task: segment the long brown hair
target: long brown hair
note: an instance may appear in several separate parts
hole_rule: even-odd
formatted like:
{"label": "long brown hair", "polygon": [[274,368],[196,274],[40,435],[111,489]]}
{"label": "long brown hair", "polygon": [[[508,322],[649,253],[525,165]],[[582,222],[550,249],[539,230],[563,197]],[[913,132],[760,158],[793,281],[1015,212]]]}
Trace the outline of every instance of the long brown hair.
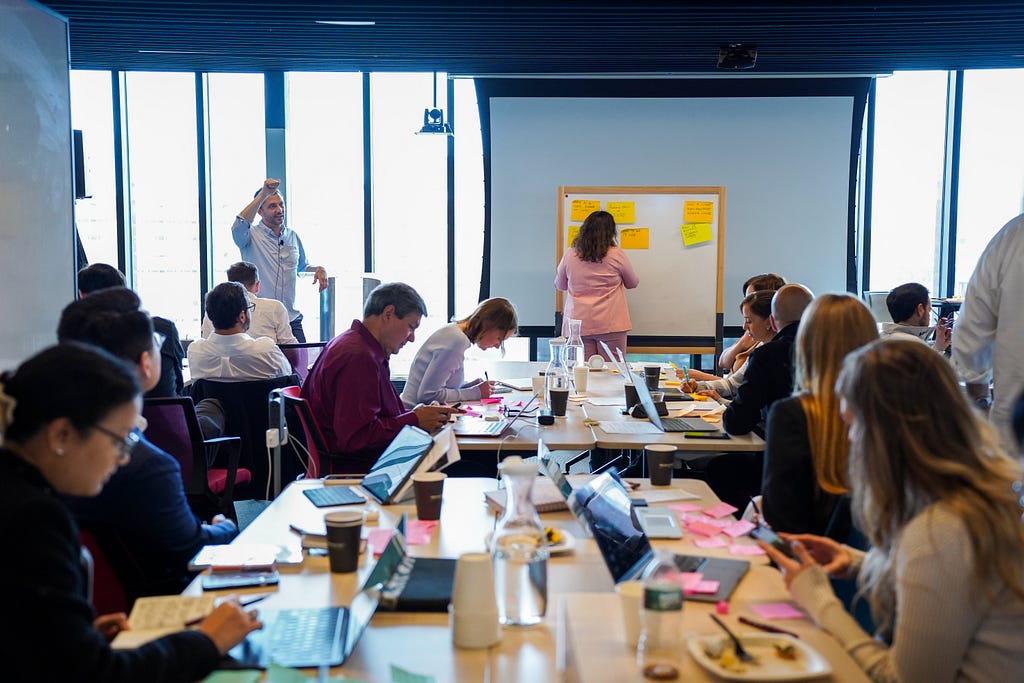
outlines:
{"label": "long brown hair", "polygon": [[600,262],[605,256],[609,248],[616,244],[616,226],[613,216],[605,211],[595,211],[588,216],[582,225],[578,234],[573,243],[573,247],[581,260],[591,262]]}
{"label": "long brown hair", "polygon": [[848,448],[848,438],[840,414],[838,397],[833,388],[844,359],[848,353],[878,338],[876,322],[868,308],[856,298],[847,294],[823,294],[813,301],[802,316],[796,339],[795,385],[806,417],[813,467],[818,485],[825,491],[832,494],[843,494],[849,489],[846,483]]}
{"label": "long brown hair", "polygon": [[861,590],[868,595],[876,620],[883,627],[891,627],[895,615],[893,557],[900,533],[907,523],[930,505],[939,501],[962,521],[970,535],[974,586],[991,600],[1002,584],[1024,599],[1024,527],[1015,486],[1022,476],[1020,464],[1000,450],[990,426],[970,407],[949,362],[920,340],[891,337],[874,342],[848,356],[835,388],[853,419],[849,466],[854,520],[873,545],[859,575]]}
{"label": "long brown hair", "polygon": [[[518,330],[517,313],[511,302],[504,298],[496,297],[481,302],[473,312],[465,318],[456,321],[460,326],[465,325],[465,332],[471,343],[476,343],[482,335],[491,330],[499,330],[507,336],[509,332],[514,333]],[[499,346],[504,353],[504,339]]]}

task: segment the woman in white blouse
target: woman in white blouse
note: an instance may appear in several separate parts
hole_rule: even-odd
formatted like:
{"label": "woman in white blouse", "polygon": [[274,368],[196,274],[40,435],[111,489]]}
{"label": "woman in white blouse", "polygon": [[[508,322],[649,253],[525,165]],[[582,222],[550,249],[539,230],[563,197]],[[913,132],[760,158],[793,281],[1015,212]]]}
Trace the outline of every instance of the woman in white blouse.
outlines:
{"label": "woman in white blouse", "polygon": [[483,350],[503,347],[504,341],[516,333],[518,327],[515,307],[506,299],[498,297],[482,301],[470,316],[442,327],[430,336],[416,354],[401,398],[407,407],[430,402],[446,403],[477,400],[489,397],[493,390],[493,383],[480,378],[464,382],[464,353],[473,343]]}
{"label": "woman in white blouse", "polygon": [[[782,571],[794,599],[825,629],[832,633],[874,681],[1024,681],[1024,527],[1021,520],[1021,465],[1000,451],[988,426],[968,404],[948,361],[918,340],[889,338],[871,344],[849,355],[836,385],[850,438],[849,479],[855,521],[873,546],[865,555],[821,536],[788,535],[797,561],[762,543]],[[826,575],[856,577],[871,606],[878,633],[874,638],[865,633],[834,597]]]}

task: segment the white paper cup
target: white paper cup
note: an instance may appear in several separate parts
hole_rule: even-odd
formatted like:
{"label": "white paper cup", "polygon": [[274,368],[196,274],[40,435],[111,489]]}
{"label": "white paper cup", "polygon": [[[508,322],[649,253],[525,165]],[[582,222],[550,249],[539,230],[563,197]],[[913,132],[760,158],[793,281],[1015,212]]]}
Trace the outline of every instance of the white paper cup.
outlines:
{"label": "white paper cup", "polygon": [[573,370],[575,388],[577,393],[582,394],[587,392],[589,373],[589,367],[585,365],[577,365]]}
{"label": "white paper cup", "polygon": [[460,613],[497,613],[493,568],[491,556],[487,553],[465,553],[458,558],[453,581],[452,605]]}
{"label": "white paper cup", "polygon": [[448,607],[449,619],[449,627],[452,634],[452,642],[457,647],[467,649],[479,649],[491,647],[501,640],[501,629],[497,612],[489,613],[477,613],[464,611],[456,611],[451,603]]}
{"label": "white paper cup", "polygon": [[537,395],[539,403],[543,405],[545,398],[545,376],[539,375],[531,378],[533,391]]}
{"label": "white paper cup", "polygon": [[616,591],[619,595],[626,645],[632,651],[636,650],[641,628],[640,614],[644,587],[643,582],[635,580],[619,583],[616,587]]}

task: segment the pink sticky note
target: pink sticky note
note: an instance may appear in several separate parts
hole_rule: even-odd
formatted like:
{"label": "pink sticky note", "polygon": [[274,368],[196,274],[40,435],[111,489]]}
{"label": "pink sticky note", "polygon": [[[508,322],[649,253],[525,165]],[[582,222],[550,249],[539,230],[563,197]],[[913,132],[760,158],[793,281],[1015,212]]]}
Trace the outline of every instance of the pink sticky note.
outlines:
{"label": "pink sticky note", "polygon": [[704,509],[704,513],[709,516],[715,518],[724,517],[730,515],[739,509],[724,502],[721,503]]}
{"label": "pink sticky note", "polygon": [[669,504],[667,507],[679,513],[683,514],[700,510],[701,509],[698,504],[690,503]]}
{"label": "pink sticky note", "polygon": [[489,397],[480,399],[480,403],[484,405],[495,404],[499,404],[504,400],[500,397]]}
{"label": "pink sticky note", "polygon": [[367,539],[367,543],[371,550],[374,557],[379,557],[383,552],[391,538],[393,531],[392,529],[383,529],[379,528],[370,530]]}
{"label": "pink sticky note", "polygon": [[781,603],[753,604],[749,607],[762,618],[769,620],[786,619],[803,619],[805,614],[788,603]]}
{"label": "pink sticky note", "polygon": [[679,581],[684,590],[686,590],[694,586],[703,580],[703,574],[698,572],[682,572],[679,576]]}
{"label": "pink sticky note", "polygon": [[702,521],[707,524],[714,526],[720,529],[724,529],[730,526],[734,523],[732,519],[714,519],[705,517]]}
{"label": "pink sticky note", "polygon": [[685,592],[693,594],[713,594],[719,591],[720,582],[710,580],[706,581],[702,580],[687,588]]}
{"label": "pink sticky note", "polygon": [[709,537],[718,535],[721,531],[721,529],[717,527],[698,521],[687,520],[686,527],[689,531]]}
{"label": "pink sticky note", "polygon": [[729,547],[729,552],[734,555],[755,556],[766,555],[765,551],[756,545],[732,544]]}
{"label": "pink sticky note", "polygon": [[438,525],[438,521],[434,520],[430,521],[416,520],[410,520],[407,524],[406,530],[407,534],[406,538],[409,545],[424,545],[430,543],[433,529]]}
{"label": "pink sticky note", "polygon": [[693,541],[694,545],[698,547],[707,549],[714,548],[721,548],[729,545],[727,541],[719,536],[708,538],[695,538]]}
{"label": "pink sticky note", "polygon": [[740,520],[731,524],[723,529],[723,532],[729,536],[735,538],[745,535],[750,531],[755,528],[755,524],[746,520]]}

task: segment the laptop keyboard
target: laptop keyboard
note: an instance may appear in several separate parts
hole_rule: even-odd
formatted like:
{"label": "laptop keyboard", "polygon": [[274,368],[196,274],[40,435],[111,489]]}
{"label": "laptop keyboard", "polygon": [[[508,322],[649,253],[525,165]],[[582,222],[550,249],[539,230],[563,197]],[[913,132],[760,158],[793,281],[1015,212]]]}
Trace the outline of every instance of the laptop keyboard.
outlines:
{"label": "laptop keyboard", "polygon": [[303,494],[317,507],[325,507],[342,505],[361,504],[366,502],[365,498],[354,491],[348,486],[333,485],[323,487],[303,490]]}
{"label": "laptop keyboard", "polygon": [[311,667],[324,665],[335,666],[342,662],[342,646],[341,629],[344,623],[343,615],[346,608],[330,607],[328,608],[290,609],[281,610],[265,635],[264,654],[268,663],[272,662],[287,667]]}
{"label": "laptop keyboard", "polygon": [[663,426],[666,432],[695,431],[709,431],[709,423],[699,418],[693,420],[686,418],[662,418]]}

